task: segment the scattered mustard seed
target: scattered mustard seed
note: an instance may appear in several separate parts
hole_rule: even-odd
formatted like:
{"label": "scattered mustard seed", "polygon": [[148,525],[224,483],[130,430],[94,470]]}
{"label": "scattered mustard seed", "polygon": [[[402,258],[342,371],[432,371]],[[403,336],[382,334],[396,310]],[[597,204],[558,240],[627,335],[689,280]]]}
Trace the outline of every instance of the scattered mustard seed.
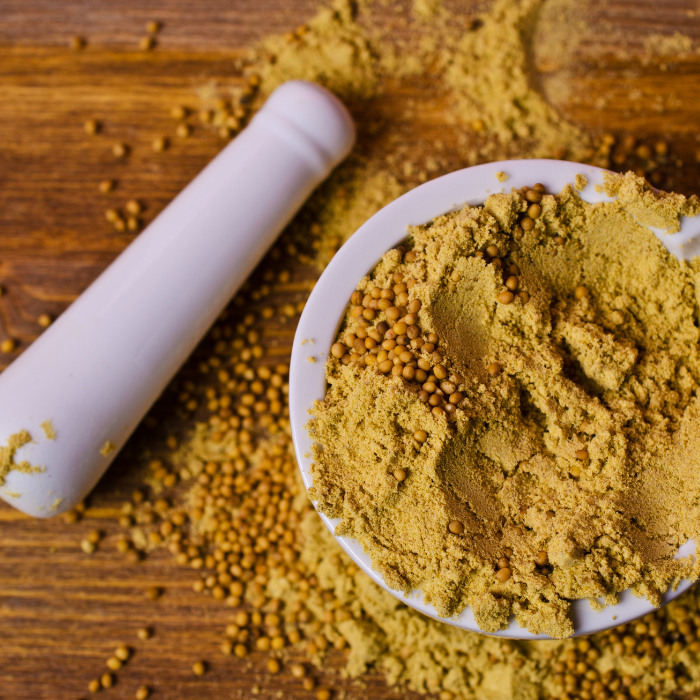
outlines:
{"label": "scattered mustard seed", "polygon": [[193,673],[198,676],[203,676],[206,672],[206,666],[204,662],[198,661],[193,664],[192,669]]}
{"label": "scattered mustard seed", "polygon": [[123,143],[117,143],[112,146],[112,151],[113,155],[117,158],[123,158],[127,156],[129,151],[129,147]]}
{"label": "scattered mustard seed", "polygon": [[131,651],[128,646],[122,644],[117,647],[113,655],[118,659],[123,662],[127,661],[131,655]]}
{"label": "scattered mustard seed", "polygon": [[177,126],[176,133],[178,137],[183,138],[188,138],[191,134],[191,128],[189,124],[182,123]]}
{"label": "scattered mustard seed", "polygon": [[99,183],[98,188],[101,193],[106,194],[114,190],[115,184],[115,180],[104,180]]}
{"label": "scattered mustard seed", "polygon": [[147,589],[145,594],[148,600],[154,601],[161,597],[163,591],[160,587],[156,586],[152,586]]}
{"label": "scattered mustard seed", "polygon": [[90,119],[84,122],[84,130],[86,134],[91,135],[95,135],[100,129],[100,125],[95,119]]}
{"label": "scattered mustard seed", "polygon": [[142,204],[138,200],[132,199],[126,203],[125,208],[129,214],[131,214],[135,216],[140,214],[143,210]]}
{"label": "scattered mustard seed", "polygon": [[156,41],[155,37],[151,36],[145,36],[140,39],[139,44],[139,49],[143,51],[149,51],[153,49],[156,45]]}
{"label": "scattered mustard seed", "polygon": [[0,352],[7,354],[11,353],[16,349],[16,345],[14,340],[9,338],[0,342]]}
{"label": "scattered mustard seed", "polygon": [[152,147],[155,153],[160,153],[164,151],[168,148],[169,143],[167,137],[158,137],[152,141]]}

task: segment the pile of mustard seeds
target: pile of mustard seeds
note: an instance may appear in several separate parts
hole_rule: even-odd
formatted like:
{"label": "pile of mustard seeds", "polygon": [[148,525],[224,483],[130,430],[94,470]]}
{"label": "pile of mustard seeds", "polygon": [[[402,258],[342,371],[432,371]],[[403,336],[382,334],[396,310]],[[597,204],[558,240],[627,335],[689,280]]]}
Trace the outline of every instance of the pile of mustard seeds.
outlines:
{"label": "pile of mustard seeds", "polygon": [[[548,40],[537,23],[546,16],[549,2],[493,3],[481,14],[450,14],[436,2],[416,1],[411,11],[395,10],[399,31],[388,32],[375,18],[390,5],[383,2],[362,4],[358,13],[347,1],[324,7],[311,21],[285,36],[268,38],[244,65],[245,82],[236,77],[232,85],[202,86],[189,104],[172,107],[179,139],[199,129],[211,130],[222,140],[235,134],[267,94],[285,78],[307,78],[332,87],[350,106],[359,129],[358,147],[311,198],[144,422],[144,485],[124,505],[117,554],[134,563],[156,548],[166,547],[180,565],[192,568],[195,590],[231,608],[230,624],[220,631],[221,654],[240,664],[266,656],[269,686],[302,688],[310,698],[355,697],[378,672],[396,689],[407,688],[445,700],[464,698],[678,698],[700,689],[698,668],[700,609],[694,593],[636,623],[579,641],[532,643],[509,642],[460,631],[419,615],[376,586],[344,555],[315,514],[297,477],[287,420],[286,369],[298,314],[318,272],[361,223],[404,191],[428,179],[470,164],[532,154],[586,160],[617,169],[631,168],[659,185],[672,156],[665,141],[640,142],[630,135],[590,137],[552,112],[534,86],[528,54],[535,38],[538,49]],[[516,123],[504,124],[489,103],[500,100],[511,120],[522,100],[528,104],[527,137]],[[460,66],[468,62],[468,73],[483,75],[493,89],[481,88],[468,105],[460,94],[469,78]],[[154,139],[154,157],[168,158],[168,136]],[[414,90],[420,84],[426,100],[403,100],[403,89]],[[345,665],[344,678],[333,678],[328,660]],[[65,517],[80,519],[81,509]]]}

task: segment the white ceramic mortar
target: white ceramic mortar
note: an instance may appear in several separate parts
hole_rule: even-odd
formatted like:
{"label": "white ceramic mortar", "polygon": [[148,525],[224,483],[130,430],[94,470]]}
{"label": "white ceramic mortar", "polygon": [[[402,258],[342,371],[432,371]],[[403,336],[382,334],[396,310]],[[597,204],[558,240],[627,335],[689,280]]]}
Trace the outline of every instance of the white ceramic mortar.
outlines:
{"label": "white ceramic mortar", "polygon": [[[481,165],[454,172],[419,186],[386,206],[360,227],[330,262],[311,294],[297,328],[291,360],[290,393],[290,419],[296,454],[306,488],[312,485],[310,450],[312,442],[304,426],[309,419],[308,411],[316,400],[325,397],[326,385],[324,366],[351,295],[361,278],[369,273],[385,252],[399,244],[406,236],[407,226],[427,223],[437,216],[464,206],[482,204],[490,194],[539,182],[545,185],[548,192],[559,192],[567,184],[573,185],[577,174],[584,174],[589,184],[580,194],[585,201],[594,203],[611,200],[595,190],[595,185],[602,184],[604,170],[571,162],[547,160],[514,160]],[[571,606],[576,635],[587,635],[620,625],[645,615],[655,609],[650,603],[624,591],[617,605],[595,612],[586,600],[574,601]],[[435,619],[475,632],[481,632],[469,607],[454,619],[440,618],[433,607],[422,600],[418,590],[407,596],[388,587],[378,573],[372,569],[370,560],[357,542],[344,537],[336,537],[337,541],[358,566],[378,584],[411,607]],[[672,235],[654,231],[670,252],[681,258],[700,254],[697,222],[683,220],[680,233]],[[534,636],[512,620],[508,628],[495,634],[504,637],[522,639],[548,639],[546,635]],[[664,603],[668,603],[690,587],[693,582],[683,581],[677,588],[664,596]],[[680,548],[677,557],[693,554],[696,545],[691,541]],[[333,533],[338,522],[321,514],[325,526]],[[508,180],[501,184],[495,176],[499,171],[508,174]]]}

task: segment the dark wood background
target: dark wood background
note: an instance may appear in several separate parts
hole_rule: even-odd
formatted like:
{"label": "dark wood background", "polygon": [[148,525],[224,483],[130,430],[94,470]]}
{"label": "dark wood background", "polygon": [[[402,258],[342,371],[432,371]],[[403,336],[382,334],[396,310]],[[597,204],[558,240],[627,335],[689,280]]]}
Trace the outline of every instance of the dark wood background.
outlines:
{"label": "dark wood background", "polygon": [[[177,104],[191,104],[197,88],[208,81],[235,83],[233,64],[244,49],[266,34],[292,30],[315,13],[316,0],[157,0],[0,0],[0,281],[5,293],[0,299],[0,338],[13,337],[24,347],[41,331],[36,319],[44,312],[57,316],[133,238],[133,233],[116,233],[104,219],[104,209],[135,197],[145,202],[147,222],[201,169],[222,145],[215,134],[198,128],[186,143],[175,138],[170,109]],[[138,481],[127,451],[115,463],[90,500],[86,519],[77,524],[29,519],[0,503],[0,700],[74,699],[88,696],[87,683],[107,670],[104,663],[118,643],[129,643],[136,652],[114,688],[102,693],[111,698],[132,698],[137,687],[145,682],[156,690],[154,697],[167,699],[312,697],[285,673],[273,679],[264,670],[266,654],[254,654],[244,661],[222,657],[218,649],[229,614],[225,607],[191,592],[194,572],[177,567],[166,553],[156,553],[140,564],[130,565],[114,554],[117,508]],[[567,117],[594,133],[632,134],[650,141],[665,139],[673,155],[664,177],[681,192],[697,191],[700,55],[649,61],[644,49],[645,36],[681,31],[700,40],[700,9],[694,1],[593,2],[582,7],[589,28],[575,52],[535,64],[534,80]],[[347,688],[348,698],[382,698],[395,696],[376,676],[364,689],[335,677],[343,659],[334,654],[320,676],[336,688]],[[165,25],[154,52],[136,50],[147,20],[159,20]],[[79,545],[86,533],[99,526],[108,534],[98,553],[84,556]],[[116,162],[109,149],[118,140],[132,145],[132,154],[125,162]],[[160,135],[172,136],[172,149],[156,158],[149,143]],[[108,197],[98,194],[97,183],[106,178],[118,179],[118,189]],[[87,138],[81,124],[94,117],[104,125],[101,134]],[[211,671],[201,679],[192,675],[191,665],[202,658],[211,662]],[[150,585],[166,586],[166,595],[153,603],[143,595]],[[447,2],[454,10],[466,13],[489,3]],[[82,52],[69,49],[70,38],[83,35],[89,43]],[[137,628],[153,626],[155,636],[145,643],[136,638]],[[417,111],[415,129],[436,113]],[[667,106],[662,113],[650,107],[659,95]],[[600,95],[608,100],[604,111],[594,108]],[[0,354],[0,366],[13,358]]]}

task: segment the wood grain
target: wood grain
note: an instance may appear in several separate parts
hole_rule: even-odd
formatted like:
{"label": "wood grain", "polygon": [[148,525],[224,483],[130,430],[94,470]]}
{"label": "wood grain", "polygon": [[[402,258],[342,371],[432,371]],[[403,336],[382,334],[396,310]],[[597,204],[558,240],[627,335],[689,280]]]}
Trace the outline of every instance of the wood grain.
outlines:
{"label": "wood grain", "polygon": [[[0,339],[13,336],[25,347],[41,330],[36,320],[41,313],[59,314],[133,238],[133,234],[115,233],[104,219],[104,210],[136,198],[146,203],[145,222],[153,218],[221,147],[216,134],[198,127],[187,141],[177,140],[169,111],[176,104],[192,104],[201,85],[235,86],[237,79],[233,66],[248,46],[269,32],[288,32],[310,17],[318,5],[315,0],[159,0],[147,3],[130,0],[0,0],[0,282],[5,292],[0,299]],[[107,670],[104,663],[118,643],[130,643],[136,653],[105,698],[132,698],[139,684],[153,686],[156,698],[310,698],[286,672],[272,679],[264,669],[265,654],[255,654],[243,661],[223,657],[218,650],[230,613],[224,607],[190,591],[196,573],[177,567],[166,553],[156,553],[140,564],[128,565],[113,552],[118,529],[114,521],[123,497],[139,484],[134,451],[145,441],[142,428],[92,495],[86,519],[76,525],[30,519],[0,504],[0,700],[72,700],[88,696],[87,683]],[[674,158],[664,177],[681,191],[695,191],[700,172],[696,163],[700,60],[696,53],[681,59],[643,61],[645,36],[681,31],[700,40],[695,2],[626,2],[591,2],[584,7],[589,28],[574,51],[555,62],[535,62],[537,83],[562,112],[587,130],[668,140]],[[387,120],[398,103],[423,103],[405,133],[450,134],[438,100],[430,98],[429,84],[389,86],[382,101],[363,106],[378,120]],[[396,694],[373,675],[360,687],[337,677],[343,656],[334,654],[317,674],[322,681],[347,690],[347,698],[388,699]],[[165,23],[153,53],[135,51],[146,21],[153,18]],[[98,552],[89,558],[80,551],[79,541],[96,526],[107,534]],[[489,4],[449,1],[446,6],[456,12],[471,14]],[[173,147],[156,157],[150,146],[153,137],[169,135]],[[116,141],[130,144],[132,154],[122,162],[114,159],[110,148]],[[191,674],[191,664],[202,658],[211,662],[210,672],[200,679]],[[114,194],[99,195],[96,184],[109,177],[119,181]],[[162,585],[167,591],[159,601],[148,602],[143,593],[151,585]],[[292,328],[270,327],[280,340],[278,354],[288,346]],[[99,134],[87,138],[81,124],[90,117],[103,124]],[[389,4],[378,6],[378,20],[389,26],[396,18]],[[86,36],[89,46],[78,53],[67,48],[72,35]],[[136,629],[152,625],[156,635],[145,643],[136,638]],[[659,97],[665,105],[663,113],[648,108],[648,101]],[[628,38],[625,57],[618,52],[621,31]],[[600,94],[608,99],[605,109],[595,106]],[[277,294],[298,293],[298,284]],[[402,698],[419,697],[402,691]]]}

